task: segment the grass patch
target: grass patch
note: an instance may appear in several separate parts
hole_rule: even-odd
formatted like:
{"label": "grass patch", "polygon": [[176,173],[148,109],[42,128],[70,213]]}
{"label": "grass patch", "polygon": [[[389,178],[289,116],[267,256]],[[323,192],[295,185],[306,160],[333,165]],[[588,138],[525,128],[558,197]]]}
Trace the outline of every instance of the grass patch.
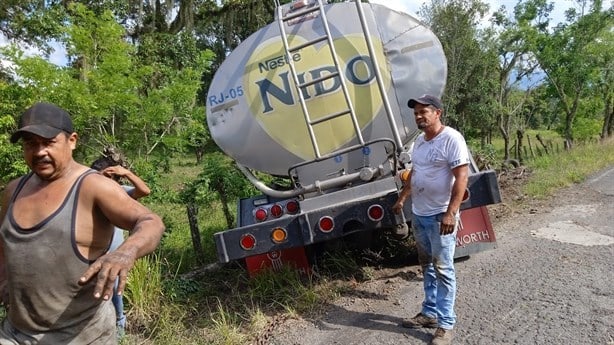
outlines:
{"label": "grass patch", "polygon": [[537,198],[544,198],[550,196],[556,189],[567,187],[585,180],[587,176],[608,166],[614,164],[614,140],[611,139],[600,143],[593,143],[577,145],[573,150],[567,151],[563,151],[557,154],[540,156],[527,162],[527,166],[534,172],[523,190],[526,195]]}

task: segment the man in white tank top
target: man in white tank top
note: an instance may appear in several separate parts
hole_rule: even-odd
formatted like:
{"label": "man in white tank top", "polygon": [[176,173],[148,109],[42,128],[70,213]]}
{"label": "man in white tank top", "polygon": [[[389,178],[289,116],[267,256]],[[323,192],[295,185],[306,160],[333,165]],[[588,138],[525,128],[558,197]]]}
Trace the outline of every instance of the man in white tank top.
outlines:
{"label": "man in white tank top", "polygon": [[422,310],[414,317],[403,321],[402,326],[410,328],[424,327],[437,329],[430,344],[437,345],[450,344],[453,337],[453,329],[456,319],[454,308],[456,289],[456,279],[453,259],[456,242],[456,231],[460,217],[460,205],[467,186],[468,177],[469,152],[463,136],[457,131],[442,124],[441,119],[443,111],[443,104],[436,96],[424,95],[416,99],[409,99],[408,106],[414,109],[415,120],[418,126],[423,132],[415,141],[412,153],[412,168],[393,208],[394,213],[400,213],[405,202],[411,194],[412,210],[412,226],[418,250],[419,260],[424,272],[424,286],[425,298],[422,304]]}

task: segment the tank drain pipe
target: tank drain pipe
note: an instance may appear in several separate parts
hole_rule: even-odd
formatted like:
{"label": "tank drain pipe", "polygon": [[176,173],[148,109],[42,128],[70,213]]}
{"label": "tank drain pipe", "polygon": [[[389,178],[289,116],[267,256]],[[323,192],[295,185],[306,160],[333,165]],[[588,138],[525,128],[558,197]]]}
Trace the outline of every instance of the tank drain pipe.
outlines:
{"label": "tank drain pipe", "polygon": [[267,195],[279,198],[289,198],[312,192],[320,192],[329,188],[338,187],[342,186],[357,180],[368,181],[376,177],[381,175],[379,168],[371,167],[364,167],[357,172],[340,176],[322,181],[316,181],[312,184],[289,190],[282,191],[271,188],[261,181],[246,167],[238,163],[235,163],[239,169],[258,190]]}

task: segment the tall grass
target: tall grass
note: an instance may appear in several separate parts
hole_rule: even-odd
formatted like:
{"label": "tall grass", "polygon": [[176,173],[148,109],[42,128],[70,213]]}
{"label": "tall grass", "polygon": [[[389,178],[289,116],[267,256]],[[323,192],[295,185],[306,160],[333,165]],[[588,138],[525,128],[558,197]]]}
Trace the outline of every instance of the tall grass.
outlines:
{"label": "tall grass", "polygon": [[526,164],[532,169],[533,173],[529,181],[524,187],[524,191],[527,195],[538,198],[543,198],[549,196],[556,190],[582,181],[591,174],[613,164],[614,164],[614,138],[600,143],[578,144],[574,149],[550,155],[545,155],[529,160]]}

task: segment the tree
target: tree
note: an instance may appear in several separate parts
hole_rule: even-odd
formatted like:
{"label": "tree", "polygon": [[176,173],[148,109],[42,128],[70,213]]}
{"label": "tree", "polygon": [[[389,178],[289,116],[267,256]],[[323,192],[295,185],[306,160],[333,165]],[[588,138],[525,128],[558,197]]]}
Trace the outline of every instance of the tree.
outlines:
{"label": "tree", "polygon": [[[580,10],[571,9],[567,11],[567,23],[560,24],[550,33],[544,27],[538,27],[533,53],[539,62],[541,68],[547,76],[548,83],[559,100],[561,109],[564,115],[562,133],[565,139],[565,147],[570,149],[573,145],[574,139],[573,126],[582,98],[589,96],[590,85],[595,82],[595,74],[602,73],[601,66],[595,65],[595,59],[586,59],[586,53],[593,44],[602,38],[606,31],[611,30],[612,24],[612,11],[601,11],[602,0],[580,1]],[[588,3],[590,8],[586,10]]]}
{"label": "tree", "polygon": [[448,76],[444,102],[446,106],[446,123],[459,129],[468,137],[477,136],[486,136],[494,127],[493,117],[497,110],[493,101],[497,93],[498,83],[496,78],[498,69],[497,55],[483,39],[478,28],[479,23],[488,10],[488,5],[479,0],[433,0],[430,5],[422,7],[420,14],[442,43],[448,62]]}
{"label": "tree", "polygon": [[[530,37],[535,34],[531,22],[541,25],[547,21],[547,15],[537,15],[532,6],[521,2],[516,5],[513,18],[507,18],[505,7],[500,8],[493,16],[494,29],[500,28],[501,32],[495,37],[496,47],[500,63],[499,70],[499,91],[497,97],[498,110],[496,115],[499,130],[504,140],[504,161],[510,158],[510,144],[511,134],[515,131],[524,133],[525,122],[521,117],[523,106],[531,94],[531,90],[534,86],[527,83],[537,67],[537,63],[530,53]],[[515,97],[511,97],[513,92]]]}
{"label": "tree", "polygon": [[[600,137],[604,139],[612,136],[614,129],[614,31],[605,29],[601,37],[592,42],[587,48],[587,58],[591,59],[597,67],[594,76],[594,81],[591,85],[595,90],[594,95],[598,95],[601,98],[603,110],[603,120],[600,133]],[[610,21],[610,27],[614,26],[614,22]]]}
{"label": "tree", "polygon": [[[188,35],[156,41],[148,39],[136,49],[125,40],[125,30],[116,22],[112,13],[108,11],[98,15],[78,3],[68,7],[69,19],[63,30],[62,42],[66,44],[69,63],[66,67],[56,66],[39,57],[28,57],[19,49],[14,47],[3,49],[3,53],[13,64],[12,72],[19,81],[18,87],[30,103],[36,100],[45,100],[58,104],[70,112],[81,136],[80,153],[85,156],[93,151],[98,152],[104,147],[111,146],[120,147],[129,157],[167,156],[171,153],[184,150],[187,146],[184,130],[188,127],[197,114],[204,114],[204,108],[197,103],[197,92],[201,85],[201,76],[208,67],[212,56],[210,52],[197,50],[194,38]],[[14,92],[10,97],[23,98]]]}

